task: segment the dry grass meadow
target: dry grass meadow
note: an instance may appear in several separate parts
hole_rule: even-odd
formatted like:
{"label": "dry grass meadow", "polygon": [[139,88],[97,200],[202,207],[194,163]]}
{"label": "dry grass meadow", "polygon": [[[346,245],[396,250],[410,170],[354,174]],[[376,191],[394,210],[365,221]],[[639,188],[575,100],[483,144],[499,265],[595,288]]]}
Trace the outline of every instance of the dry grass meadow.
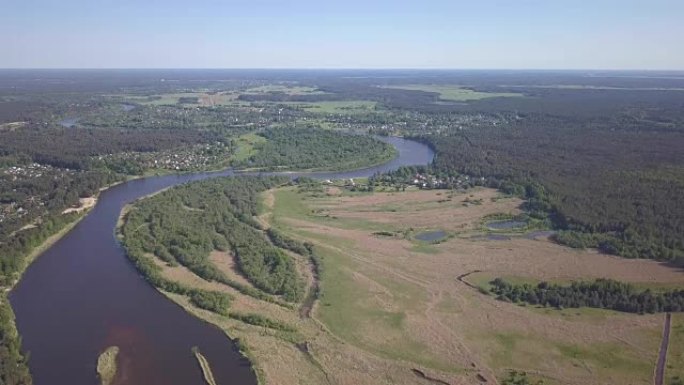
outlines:
{"label": "dry grass meadow", "polygon": [[[517,214],[521,201],[484,188],[458,192],[432,190],[397,192],[356,193],[331,187],[323,191],[305,191],[293,186],[264,192],[259,220],[263,226],[274,226],[291,237],[312,242],[323,261],[320,282],[322,294],[308,317],[296,306],[289,307],[248,297],[223,284],[205,281],[182,267],[163,267],[166,277],[203,288],[227,292],[234,297],[230,311],[245,314],[255,313],[291,326],[294,332],[250,325],[192,307],[184,297],[168,294],[189,311],[223,328],[230,337],[238,338],[253,363],[262,384],[497,384],[510,369],[523,370],[549,384],[651,384],[664,315],[634,315],[596,309],[546,309],[501,302],[475,289],[497,276],[526,280],[565,281],[605,277],[647,285],[684,285],[683,273],[653,261],[624,259],[559,246],[544,238],[528,239],[522,234],[512,234],[505,240],[487,240],[481,218],[496,213]],[[230,277],[245,283],[230,253],[213,253],[210,260]],[[442,230],[448,236],[438,244],[418,241],[414,236],[424,230]],[[310,261],[292,253],[309,287],[315,279]],[[679,349],[675,349],[667,364],[684,366]],[[675,316],[673,327],[681,329],[684,319]]]}

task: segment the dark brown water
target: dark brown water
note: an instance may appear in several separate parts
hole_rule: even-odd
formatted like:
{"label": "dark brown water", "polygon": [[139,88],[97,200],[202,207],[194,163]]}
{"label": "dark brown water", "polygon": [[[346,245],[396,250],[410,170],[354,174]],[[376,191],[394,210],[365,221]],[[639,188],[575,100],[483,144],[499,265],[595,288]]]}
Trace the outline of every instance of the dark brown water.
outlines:
{"label": "dark brown water", "polygon": [[[197,345],[209,361],[218,385],[257,383],[248,361],[240,356],[233,344],[220,329],[191,316],[157,291],[142,278],[126,257],[114,234],[117,220],[123,206],[141,197],[167,187],[191,181],[233,174],[225,172],[154,177],[131,181],[114,187],[102,193],[96,207],[69,233],[44,253],[31,265],[10,295],[10,300],[15,312],[24,350],[30,353],[29,365],[36,385],[92,385],[98,383],[95,366],[98,355],[108,346],[119,345],[122,367],[120,383],[138,385],[184,385],[203,384],[201,371],[190,348]],[[423,144],[398,138],[383,138],[399,149],[399,157],[385,165],[350,172],[301,174],[323,179],[361,177],[395,169],[403,165],[426,164],[432,161],[434,153]]]}

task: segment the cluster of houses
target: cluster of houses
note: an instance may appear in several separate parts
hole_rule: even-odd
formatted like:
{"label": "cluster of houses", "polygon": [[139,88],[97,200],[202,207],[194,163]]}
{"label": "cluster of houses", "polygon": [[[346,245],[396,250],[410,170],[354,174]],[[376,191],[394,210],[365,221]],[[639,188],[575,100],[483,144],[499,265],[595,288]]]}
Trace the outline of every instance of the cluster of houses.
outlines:
{"label": "cluster of houses", "polygon": [[230,155],[231,147],[222,143],[218,142],[214,144],[199,145],[181,151],[173,150],[158,152],[141,153],[139,152],[128,152],[99,156],[98,160],[114,162],[123,160],[132,161],[139,165],[144,169],[161,169],[179,171],[188,171],[199,170],[205,167],[215,164],[221,160],[226,159]]}
{"label": "cluster of houses", "polygon": [[24,166],[14,166],[6,168],[2,171],[5,174],[10,176],[13,181],[18,179],[29,178],[35,178],[43,176],[47,172],[53,169],[53,167],[36,163],[34,163]]}
{"label": "cluster of houses", "polygon": [[426,174],[416,173],[409,184],[422,188],[429,189],[443,189],[464,188],[476,185],[482,185],[485,181],[485,177],[477,178],[472,178],[467,175],[462,175],[455,177],[448,177],[440,178],[434,175]]}
{"label": "cluster of houses", "polygon": [[[51,166],[34,163],[26,165],[8,167],[0,170],[0,183],[12,181],[24,180],[43,177],[54,178],[60,178],[67,172],[74,172],[67,169],[59,169]],[[8,202],[0,203],[0,223],[13,219],[21,218],[29,215],[29,210],[43,209],[41,207],[45,206],[45,202],[41,201],[40,196],[31,196],[20,202]]]}

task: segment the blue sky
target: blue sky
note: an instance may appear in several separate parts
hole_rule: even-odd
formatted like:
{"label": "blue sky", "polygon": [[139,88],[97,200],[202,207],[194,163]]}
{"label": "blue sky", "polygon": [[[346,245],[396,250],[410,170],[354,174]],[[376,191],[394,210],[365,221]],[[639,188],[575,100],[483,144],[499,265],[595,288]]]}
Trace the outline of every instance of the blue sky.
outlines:
{"label": "blue sky", "polygon": [[449,0],[395,1],[351,0],[340,1],[210,0],[4,0],[0,8],[0,68],[395,68],[570,69],[684,69],[684,0],[543,0]]}

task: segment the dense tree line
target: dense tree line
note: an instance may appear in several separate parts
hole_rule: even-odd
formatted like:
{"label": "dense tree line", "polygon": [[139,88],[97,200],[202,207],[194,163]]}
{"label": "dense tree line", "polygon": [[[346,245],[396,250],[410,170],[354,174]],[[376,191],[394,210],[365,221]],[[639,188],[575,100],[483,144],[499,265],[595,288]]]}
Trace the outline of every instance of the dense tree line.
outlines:
{"label": "dense tree line", "polygon": [[395,151],[392,146],[368,136],[353,135],[319,129],[269,128],[258,134],[268,140],[255,146],[257,153],[238,166],[271,170],[282,169],[306,169],[345,170],[359,168],[385,162],[395,156]]}
{"label": "dense tree line", "polygon": [[294,261],[268,239],[253,218],[257,213],[258,193],[272,187],[288,182],[284,177],[239,177],[235,178],[220,178],[182,185],[137,203],[127,216],[122,232],[128,253],[139,254],[150,253],[170,264],[179,263],[205,279],[226,283],[250,295],[265,298],[249,288],[232,281],[209,261],[209,254],[214,250],[229,251],[236,257],[239,269],[256,287],[269,294],[282,295],[286,301],[296,301],[301,299],[304,290],[303,283],[297,274]]}
{"label": "dense tree line", "polygon": [[660,292],[654,292],[649,289],[639,290],[630,284],[608,279],[598,279],[593,282],[574,282],[567,286],[542,282],[536,285],[526,284],[512,284],[500,278],[491,281],[491,291],[500,299],[515,302],[524,302],[529,304],[560,308],[574,308],[585,307],[602,308],[631,313],[679,312],[684,310],[684,290],[675,290]]}

